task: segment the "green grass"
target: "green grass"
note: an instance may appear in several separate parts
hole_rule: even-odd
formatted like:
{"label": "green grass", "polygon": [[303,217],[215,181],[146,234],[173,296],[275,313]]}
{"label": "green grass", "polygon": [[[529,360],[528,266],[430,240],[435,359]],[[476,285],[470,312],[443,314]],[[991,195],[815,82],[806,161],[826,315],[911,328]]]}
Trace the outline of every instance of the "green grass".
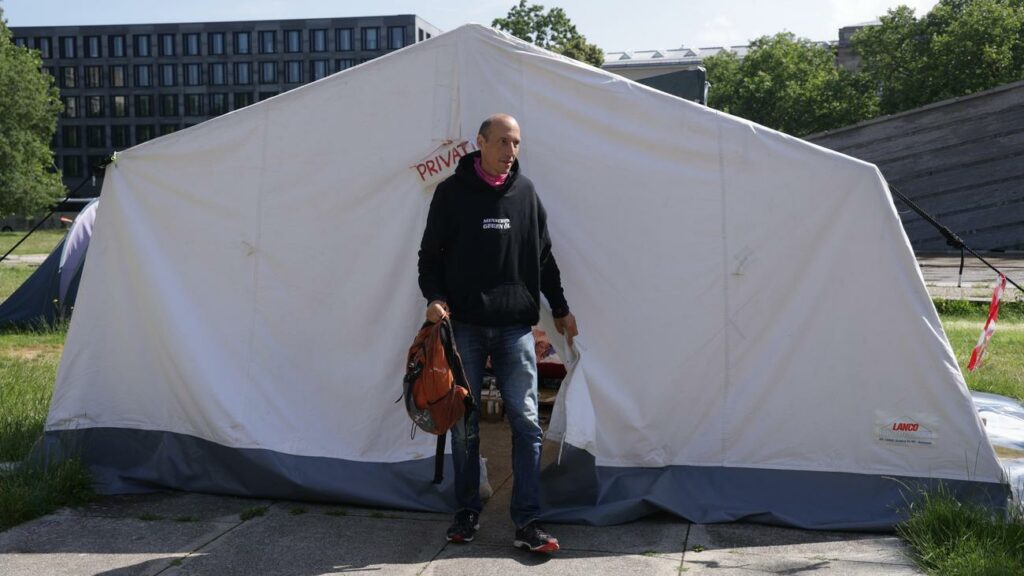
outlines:
{"label": "green grass", "polygon": [[943,327],[955,352],[957,360],[963,371],[968,387],[972,390],[995,393],[1024,401],[1024,303],[1002,304],[995,333],[988,345],[986,355],[980,368],[973,373],[967,372],[967,364],[988,315],[988,304],[982,303],[947,301],[938,301],[937,306],[942,314]]}
{"label": "green grass", "polygon": [[54,511],[61,507],[83,504],[93,499],[94,495],[91,486],[92,481],[85,466],[76,460],[68,460],[47,468],[26,464],[21,465],[13,471],[0,474],[0,531]]}
{"label": "green grass", "polygon": [[1013,511],[1006,519],[979,507],[962,504],[941,490],[935,493],[925,494],[912,506],[909,519],[898,527],[898,534],[911,545],[914,557],[919,566],[929,574],[945,576],[1007,576],[1024,574],[1024,523],[1019,509]]}
{"label": "green grass", "polygon": [[261,517],[265,515],[268,509],[267,507],[254,507],[248,509],[241,512],[239,516],[240,520],[244,522],[252,519],[257,517]]}
{"label": "green grass", "polygon": [[27,455],[35,443],[41,436],[47,414],[65,334],[64,329],[30,331],[0,332],[0,462],[20,461]]}
{"label": "green grass", "polygon": [[0,263],[0,303],[10,296],[39,266],[33,265],[21,263],[13,264]]}
{"label": "green grass", "polygon": [[[65,229],[47,229],[34,231],[12,254],[16,255],[37,254],[50,254],[66,233]],[[0,232],[0,255],[4,254],[24,236],[25,232]]]}

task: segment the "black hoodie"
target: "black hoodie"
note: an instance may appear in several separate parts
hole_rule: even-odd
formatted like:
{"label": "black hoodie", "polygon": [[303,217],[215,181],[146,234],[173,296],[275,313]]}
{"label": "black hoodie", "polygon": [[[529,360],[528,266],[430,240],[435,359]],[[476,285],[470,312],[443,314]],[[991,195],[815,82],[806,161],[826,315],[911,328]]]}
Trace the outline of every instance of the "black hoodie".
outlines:
{"label": "black hoodie", "polygon": [[455,173],[437,186],[431,203],[419,254],[419,285],[427,301],[446,300],[454,320],[485,326],[535,325],[539,318],[539,295],[542,290],[556,318],[569,313],[546,226],[546,214],[530,180],[520,173],[518,159],[513,165],[506,182],[498,188],[491,187],[476,174],[473,161],[481,154],[477,151],[461,158]]}

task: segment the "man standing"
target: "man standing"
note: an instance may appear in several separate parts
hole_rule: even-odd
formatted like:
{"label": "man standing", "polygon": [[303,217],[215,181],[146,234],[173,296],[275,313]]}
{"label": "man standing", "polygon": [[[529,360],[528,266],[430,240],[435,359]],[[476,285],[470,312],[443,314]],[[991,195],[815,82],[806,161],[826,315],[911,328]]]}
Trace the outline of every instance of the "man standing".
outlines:
{"label": "man standing", "polygon": [[[532,327],[539,319],[539,296],[542,291],[551,306],[557,330],[571,343],[578,330],[565,298],[546,225],[546,214],[530,180],[519,172],[520,127],[514,118],[505,114],[496,114],[483,121],[476,138],[479,150],[461,158],[455,173],[436,187],[419,253],[419,285],[428,302],[426,318],[433,323],[450,313],[456,342],[474,398],[479,399],[486,361],[489,355],[513,434],[513,490],[510,512],[517,529],[513,546],[537,552],[556,552],[560,544],[537,523],[540,507],[540,470],[542,435],[538,414],[536,362]],[[482,507],[479,495],[479,412],[473,411],[467,424],[460,421],[451,432],[457,512],[447,532],[448,541],[460,543],[473,541]]]}

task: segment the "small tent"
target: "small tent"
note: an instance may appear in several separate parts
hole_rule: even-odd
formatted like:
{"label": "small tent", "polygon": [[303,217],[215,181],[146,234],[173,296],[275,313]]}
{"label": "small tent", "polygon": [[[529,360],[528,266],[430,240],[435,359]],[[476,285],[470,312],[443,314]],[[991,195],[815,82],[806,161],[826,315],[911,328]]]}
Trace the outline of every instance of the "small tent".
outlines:
{"label": "small tent", "polygon": [[405,352],[425,309],[416,281],[416,256],[433,187],[471,149],[480,120],[499,110],[516,115],[524,131],[520,160],[544,201],[567,295],[581,326],[576,351],[558,350],[570,363],[550,426],[563,457],[545,476],[546,518],[553,521],[613,523],[664,510],[700,522],[748,519],[817,528],[886,528],[898,520],[911,490],[941,483],[958,496],[993,506],[1005,505],[1007,488],[877,167],[577,63],[482,26],[469,25],[286,93],[125,151],[107,170],[96,230],[46,424],[45,451],[84,457],[104,492],[130,492],[160,487],[257,496],[328,500],[419,510],[452,510],[451,485],[432,486],[433,437],[411,437],[399,394]]}
{"label": "small tent", "polygon": [[86,205],[72,222],[65,236],[42,263],[19,288],[0,304],[0,327],[52,325],[56,321],[69,316],[75,304],[82,267],[91,236],[98,200],[93,200]]}

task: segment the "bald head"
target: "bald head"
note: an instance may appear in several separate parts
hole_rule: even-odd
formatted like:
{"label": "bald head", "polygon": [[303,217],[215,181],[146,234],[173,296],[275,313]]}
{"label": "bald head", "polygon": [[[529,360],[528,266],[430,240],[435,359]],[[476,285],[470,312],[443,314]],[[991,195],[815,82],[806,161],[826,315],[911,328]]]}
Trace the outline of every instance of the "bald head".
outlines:
{"label": "bald head", "polygon": [[516,119],[510,115],[503,113],[498,113],[492,115],[483,121],[478,131],[478,135],[483,137],[484,139],[488,139],[491,126],[496,125],[503,127],[514,127],[518,129],[519,125]]}
{"label": "bald head", "polygon": [[517,157],[520,143],[520,128],[517,120],[508,114],[500,113],[491,116],[484,120],[479,129],[477,139],[477,145],[481,154],[481,166],[485,172],[494,176],[506,174],[510,171]]}

